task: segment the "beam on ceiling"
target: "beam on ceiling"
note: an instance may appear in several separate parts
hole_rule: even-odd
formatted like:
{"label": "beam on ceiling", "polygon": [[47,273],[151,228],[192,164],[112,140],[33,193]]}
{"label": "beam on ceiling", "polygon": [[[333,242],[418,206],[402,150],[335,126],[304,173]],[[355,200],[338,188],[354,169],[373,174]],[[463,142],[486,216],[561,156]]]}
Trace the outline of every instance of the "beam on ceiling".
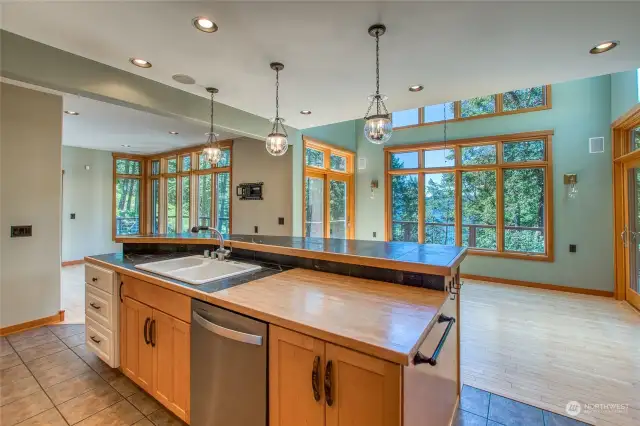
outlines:
{"label": "beam on ceiling", "polygon": [[[4,30],[0,30],[0,73],[3,77],[59,91],[161,115],[182,117],[208,123],[209,119],[209,99],[191,94],[175,88],[32,40]],[[216,102],[215,107],[215,126],[221,130],[244,136],[261,139],[271,131],[271,123],[266,119],[250,113]],[[295,134],[296,129],[287,126],[287,130]]]}

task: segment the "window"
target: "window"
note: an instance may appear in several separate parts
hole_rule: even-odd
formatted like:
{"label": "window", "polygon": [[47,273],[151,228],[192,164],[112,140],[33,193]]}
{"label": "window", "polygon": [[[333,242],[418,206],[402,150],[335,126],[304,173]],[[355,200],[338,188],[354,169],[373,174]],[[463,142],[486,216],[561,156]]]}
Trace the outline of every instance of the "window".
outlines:
{"label": "window", "polygon": [[141,225],[142,173],[142,163],[141,159],[121,158],[114,157],[115,180],[114,185],[115,199],[113,225],[113,237],[124,235],[132,235],[140,233]]}
{"label": "window", "polygon": [[390,165],[391,169],[413,169],[418,168],[419,154],[416,150],[415,152],[409,152],[395,153],[391,154],[391,163]]}
{"label": "window", "polygon": [[202,155],[203,146],[179,150],[148,156],[114,156],[116,203],[114,221],[114,235],[123,235],[145,233],[159,234],[189,232],[192,226],[198,225],[218,227],[223,233],[228,234],[232,232],[231,212],[232,208],[231,187],[232,157],[232,140],[219,142],[222,153],[221,159],[213,168]]}
{"label": "window", "polygon": [[392,124],[394,129],[442,123],[445,119],[449,121],[456,121],[489,117],[493,116],[528,112],[551,108],[551,86],[547,85],[529,88],[519,89],[503,93],[426,106],[409,110],[399,111],[392,113]]}
{"label": "window", "polygon": [[633,130],[632,129],[631,140],[631,151],[636,151],[634,150],[640,149],[640,127],[638,127]]}
{"label": "window", "polygon": [[[415,146],[414,151],[406,152],[407,147],[385,147],[385,160],[387,164],[386,184],[389,189],[386,193],[386,239],[392,241],[411,241],[420,243],[467,246],[473,254],[553,261],[551,204],[552,194],[551,181],[552,165],[549,159],[552,131],[544,131],[511,135],[451,141],[445,146],[441,143],[429,143]],[[399,164],[414,163],[416,157],[423,159],[417,167],[404,167]]]}
{"label": "window", "polygon": [[305,164],[303,182],[303,205],[304,233],[305,237],[348,239],[354,237],[354,227],[353,222],[355,204],[354,197],[354,167],[355,153],[304,137]]}

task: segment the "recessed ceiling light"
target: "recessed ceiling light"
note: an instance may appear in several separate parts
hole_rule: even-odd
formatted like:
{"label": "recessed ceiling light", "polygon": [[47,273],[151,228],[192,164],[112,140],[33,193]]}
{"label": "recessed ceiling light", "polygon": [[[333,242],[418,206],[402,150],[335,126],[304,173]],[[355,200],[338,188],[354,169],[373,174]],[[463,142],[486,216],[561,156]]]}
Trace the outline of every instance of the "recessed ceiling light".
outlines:
{"label": "recessed ceiling light", "polygon": [[172,135],[178,135],[179,133],[175,131],[169,131],[168,133]]}
{"label": "recessed ceiling light", "polygon": [[619,45],[619,41],[611,40],[613,41],[609,41],[603,42],[593,47],[590,51],[591,54],[598,54],[606,52],[613,49]]}
{"label": "recessed ceiling light", "polygon": [[67,110],[65,110],[64,113],[68,115],[76,116],[80,114],[79,113],[75,111]]}
{"label": "recessed ceiling light", "polygon": [[204,32],[211,33],[218,31],[218,26],[214,22],[207,18],[200,16],[202,17],[197,17],[192,20],[193,25],[199,30]]}
{"label": "recessed ceiling light", "polygon": [[419,92],[423,90],[424,88],[424,86],[422,85],[413,85],[409,87],[409,91],[412,92]]}
{"label": "recessed ceiling light", "polygon": [[300,114],[305,115],[310,115],[312,112],[309,110],[302,110],[301,109]]}
{"label": "recessed ceiling light", "polygon": [[130,58],[129,61],[134,65],[143,68],[148,68],[152,67],[152,64],[149,62],[143,59],[137,58]]}
{"label": "recessed ceiling light", "polygon": [[127,144],[123,144],[120,146],[127,148],[131,147],[132,146]]}

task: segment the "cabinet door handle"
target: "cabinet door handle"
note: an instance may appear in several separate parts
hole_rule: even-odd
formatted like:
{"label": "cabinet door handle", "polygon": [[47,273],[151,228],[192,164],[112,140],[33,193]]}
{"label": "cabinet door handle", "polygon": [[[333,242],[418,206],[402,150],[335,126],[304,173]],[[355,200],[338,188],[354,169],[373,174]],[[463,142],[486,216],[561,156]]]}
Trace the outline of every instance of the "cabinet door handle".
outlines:
{"label": "cabinet door handle", "polygon": [[122,280],[119,287],[119,291],[120,301],[123,302],[122,289],[124,283],[123,282]]}
{"label": "cabinet door handle", "polygon": [[93,277],[92,280],[92,282],[97,282],[98,280],[98,278],[97,277]]}
{"label": "cabinet door handle", "polygon": [[437,363],[437,359],[442,349],[450,331],[452,327],[455,322],[455,318],[446,316],[442,314],[440,314],[437,321],[438,323],[449,322],[435,350],[431,357],[427,357],[421,353],[417,352],[413,360],[415,365],[426,363],[434,367]]}
{"label": "cabinet door handle", "polygon": [[312,388],[315,401],[320,401],[319,381],[320,377],[319,376],[319,372],[320,356],[316,356],[314,360],[312,374]]}
{"label": "cabinet door handle", "polygon": [[155,336],[156,326],[155,328],[156,322],[155,318],[154,320],[151,320],[149,327],[149,339],[152,347],[155,347],[156,345]]}
{"label": "cabinet door handle", "polygon": [[93,308],[98,310],[102,308],[98,305],[97,305],[92,302],[90,302],[90,306],[93,307]]}
{"label": "cabinet door handle", "polygon": [[325,397],[327,405],[332,406],[333,405],[332,382],[332,361],[328,361],[326,367],[324,382]]}
{"label": "cabinet door handle", "polygon": [[144,328],[144,338],[145,342],[147,345],[151,343],[148,337],[148,330],[149,322],[151,321],[150,318],[147,317],[145,321]]}
{"label": "cabinet door handle", "polygon": [[101,340],[95,338],[95,336],[90,336],[91,340],[98,344],[102,343],[101,342]]}

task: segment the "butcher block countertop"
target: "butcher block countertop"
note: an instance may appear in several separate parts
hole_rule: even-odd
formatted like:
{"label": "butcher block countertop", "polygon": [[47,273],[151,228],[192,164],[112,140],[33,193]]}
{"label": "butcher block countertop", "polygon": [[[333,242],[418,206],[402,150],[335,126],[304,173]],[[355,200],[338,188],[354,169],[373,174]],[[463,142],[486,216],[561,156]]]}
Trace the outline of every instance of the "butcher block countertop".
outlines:
{"label": "butcher block countertop", "polygon": [[[225,236],[225,246],[234,248],[314,259],[418,273],[447,276],[454,275],[456,269],[466,256],[468,250],[464,247],[422,244],[411,242],[393,242],[276,236],[230,234]],[[117,237],[116,242],[128,244],[176,244],[213,246],[218,244],[218,240],[212,237],[210,231],[202,231],[198,233],[161,234],[126,236]]]}
{"label": "butcher block countertop", "polygon": [[437,313],[446,300],[448,293],[304,269],[291,269],[261,277],[256,276],[255,280],[230,286],[224,286],[211,292],[201,291],[198,287],[135,269],[134,264],[120,253],[116,254],[85,257],[86,262],[116,271],[251,317],[402,365],[408,365],[436,321]]}

